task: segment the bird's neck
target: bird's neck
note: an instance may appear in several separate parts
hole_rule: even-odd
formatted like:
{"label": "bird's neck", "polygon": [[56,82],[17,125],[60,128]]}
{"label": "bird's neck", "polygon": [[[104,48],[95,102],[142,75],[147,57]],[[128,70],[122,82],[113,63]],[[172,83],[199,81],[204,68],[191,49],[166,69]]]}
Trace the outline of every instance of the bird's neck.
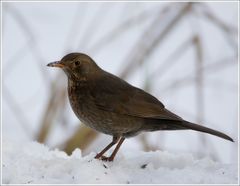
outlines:
{"label": "bird's neck", "polygon": [[68,87],[81,87],[86,86],[87,82],[87,78],[86,77],[82,77],[80,78],[74,79],[68,78]]}

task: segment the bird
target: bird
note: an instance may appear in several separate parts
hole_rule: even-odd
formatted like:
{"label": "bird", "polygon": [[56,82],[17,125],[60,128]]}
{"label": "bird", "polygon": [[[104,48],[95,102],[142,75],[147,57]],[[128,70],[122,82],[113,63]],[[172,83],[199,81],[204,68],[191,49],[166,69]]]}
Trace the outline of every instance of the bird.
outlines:
{"label": "bird", "polygon": [[[75,52],[66,55],[59,61],[55,61],[46,65],[50,67],[58,67],[62,69],[67,76],[68,85],[67,86],[69,101],[73,111],[80,121],[89,127],[99,132],[112,136],[112,141],[100,152],[96,154],[95,158],[106,161],[113,161],[120,147],[126,138],[133,137],[143,132],[150,132],[162,130],[192,130],[210,134],[233,142],[233,139],[227,135],[219,131],[196,124],[185,120],[176,114],[167,109],[162,102],[155,97],[145,91],[130,84],[124,80],[100,68],[92,58],[86,54]],[[104,154],[115,145],[116,146],[110,156],[106,157]]]}

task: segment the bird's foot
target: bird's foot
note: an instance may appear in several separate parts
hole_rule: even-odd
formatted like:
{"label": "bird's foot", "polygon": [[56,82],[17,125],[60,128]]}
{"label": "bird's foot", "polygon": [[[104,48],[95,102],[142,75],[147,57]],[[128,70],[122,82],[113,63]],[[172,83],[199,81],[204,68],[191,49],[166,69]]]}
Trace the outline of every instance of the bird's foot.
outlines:
{"label": "bird's foot", "polygon": [[113,159],[110,155],[110,157],[102,156],[101,159],[103,161],[109,161],[109,162],[113,161]]}
{"label": "bird's foot", "polygon": [[113,159],[110,155],[110,157],[107,157],[103,155],[99,157],[97,156],[95,156],[95,159],[99,159],[103,161],[113,161]]}

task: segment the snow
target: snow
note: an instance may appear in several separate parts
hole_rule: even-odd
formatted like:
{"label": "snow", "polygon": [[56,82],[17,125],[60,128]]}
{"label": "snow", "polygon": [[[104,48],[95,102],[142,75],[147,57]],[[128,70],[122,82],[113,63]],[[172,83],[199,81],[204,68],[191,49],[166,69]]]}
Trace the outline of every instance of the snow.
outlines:
{"label": "snow", "polygon": [[81,154],[81,150],[77,149],[69,157],[66,153],[56,149],[52,150],[45,146],[36,142],[19,143],[3,140],[3,147],[2,156],[3,160],[2,169],[3,184],[26,184],[24,183],[37,184],[51,183],[56,184],[82,184],[80,183],[103,184],[109,183],[130,184],[147,183],[151,184],[164,183],[199,183],[204,184],[215,183],[220,184],[227,183],[236,184],[238,180],[237,173],[237,164],[225,164],[216,162],[207,157],[199,159],[190,154],[186,154],[180,153],[176,154],[164,151],[146,152],[138,151],[134,150],[126,152],[120,151],[113,162],[104,162],[93,158],[97,154],[93,152],[83,157]]}

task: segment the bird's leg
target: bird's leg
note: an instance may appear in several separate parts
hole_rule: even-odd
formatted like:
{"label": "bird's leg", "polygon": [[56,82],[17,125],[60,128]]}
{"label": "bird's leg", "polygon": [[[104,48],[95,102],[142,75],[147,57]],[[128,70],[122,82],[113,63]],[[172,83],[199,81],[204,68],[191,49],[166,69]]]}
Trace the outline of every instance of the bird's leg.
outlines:
{"label": "bird's leg", "polygon": [[119,141],[116,147],[110,157],[102,157],[101,159],[105,161],[113,161],[113,160],[119,149],[125,139],[123,136]]}
{"label": "bird's leg", "polygon": [[99,153],[95,156],[95,159],[98,159],[102,157],[104,153],[108,150],[114,145],[117,143],[120,138],[119,136],[113,136],[112,142],[108,145]]}

